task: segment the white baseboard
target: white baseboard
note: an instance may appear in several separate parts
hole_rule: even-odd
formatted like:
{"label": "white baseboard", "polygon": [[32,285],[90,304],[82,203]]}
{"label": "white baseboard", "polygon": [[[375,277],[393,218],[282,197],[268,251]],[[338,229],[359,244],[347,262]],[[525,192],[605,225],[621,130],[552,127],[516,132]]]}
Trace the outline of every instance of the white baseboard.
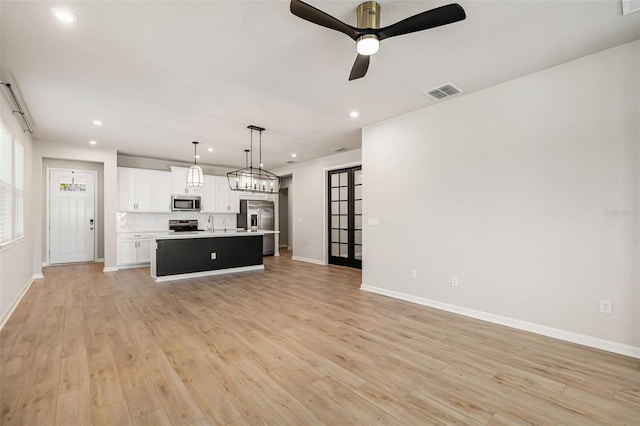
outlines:
{"label": "white baseboard", "polygon": [[94,261],[97,262],[104,262],[104,258],[98,258]]}
{"label": "white baseboard", "polygon": [[292,256],[292,260],[302,261],[305,262],[320,265],[324,266],[326,265],[324,261],[320,261],[320,260],[302,257],[296,256]]}
{"label": "white baseboard", "polygon": [[0,330],[2,330],[11,316],[34,281],[34,280],[39,278],[43,278],[42,274],[36,274],[29,278],[29,279],[17,296],[14,301],[10,306],[7,312],[0,319]]}
{"label": "white baseboard", "polygon": [[362,284],[360,288],[365,291],[383,295],[442,310],[485,321],[558,339],[594,348],[599,349],[640,359],[640,347],[636,347],[564,330],[498,315],[432,300],[373,286],[370,286]]}
{"label": "white baseboard", "polygon": [[120,269],[116,266],[106,267],[106,265],[103,269],[103,272],[116,272]]}

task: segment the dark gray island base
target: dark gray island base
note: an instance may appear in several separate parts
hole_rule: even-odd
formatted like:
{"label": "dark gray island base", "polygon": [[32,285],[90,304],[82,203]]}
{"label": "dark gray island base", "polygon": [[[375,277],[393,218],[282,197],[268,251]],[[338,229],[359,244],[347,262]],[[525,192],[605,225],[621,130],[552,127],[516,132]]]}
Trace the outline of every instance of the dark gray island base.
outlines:
{"label": "dark gray island base", "polygon": [[243,271],[264,269],[263,260],[263,233],[240,233],[180,235],[162,235],[152,236],[151,276],[157,282]]}

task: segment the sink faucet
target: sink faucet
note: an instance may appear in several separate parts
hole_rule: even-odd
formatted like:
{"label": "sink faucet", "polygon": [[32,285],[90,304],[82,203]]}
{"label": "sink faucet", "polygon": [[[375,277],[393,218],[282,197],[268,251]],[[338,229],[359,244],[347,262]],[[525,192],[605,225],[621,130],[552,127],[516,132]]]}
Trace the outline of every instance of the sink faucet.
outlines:
{"label": "sink faucet", "polygon": [[208,226],[208,230],[212,231],[213,233],[214,229],[214,224],[213,215],[210,214],[208,217],[208,219],[207,223],[211,224],[212,225]]}
{"label": "sink faucet", "polygon": [[223,220],[224,230],[224,232],[227,232],[226,221],[227,220]]}

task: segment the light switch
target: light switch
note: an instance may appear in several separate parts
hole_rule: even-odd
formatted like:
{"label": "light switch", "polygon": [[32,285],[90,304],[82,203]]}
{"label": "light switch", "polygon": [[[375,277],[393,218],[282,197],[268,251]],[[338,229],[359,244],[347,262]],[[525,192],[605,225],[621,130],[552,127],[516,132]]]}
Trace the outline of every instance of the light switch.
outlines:
{"label": "light switch", "polygon": [[373,226],[378,226],[379,224],[379,218],[368,218],[368,225]]}

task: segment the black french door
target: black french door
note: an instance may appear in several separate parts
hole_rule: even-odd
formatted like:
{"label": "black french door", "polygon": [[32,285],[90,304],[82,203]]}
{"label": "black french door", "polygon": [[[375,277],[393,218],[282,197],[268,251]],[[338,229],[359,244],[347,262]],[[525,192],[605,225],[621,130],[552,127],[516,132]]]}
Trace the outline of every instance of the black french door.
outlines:
{"label": "black french door", "polygon": [[328,208],[329,224],[328,235],[329,263],[361,269],[362,264],[362,166],[357,167],[328,171]]}

